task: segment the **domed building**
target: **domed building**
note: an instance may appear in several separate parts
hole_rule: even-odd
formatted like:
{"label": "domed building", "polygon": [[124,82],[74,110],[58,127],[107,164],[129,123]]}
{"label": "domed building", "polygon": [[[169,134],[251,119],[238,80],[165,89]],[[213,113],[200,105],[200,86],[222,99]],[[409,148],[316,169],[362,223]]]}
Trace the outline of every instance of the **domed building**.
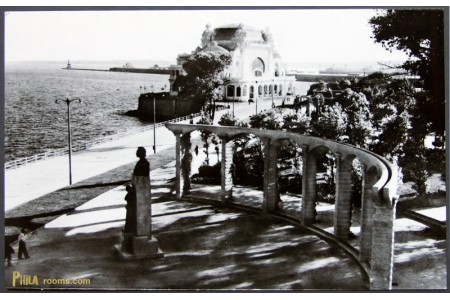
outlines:
{"label": "domed building", "polygon": [[[275,49],[272,36],[268,29],[264,31],[244,24],[231,24],[219,27],[211,30],[209,23],[202,34],[201,45],[195,52],[202,51],[208,52],[212,51],[225,52],[229,53],[232,58],[232,63],[224,70],[224,74],[229,80],[229,84],[224,88],[225,100],[245,101],[257,98],[286,96],[294,93],[293,83],[296,77],[290,76],[286,76],[285,66],[283,66],[280,55]],[[172,94],[177,94],[177,88],[173,84],[177,76],[183,73],[182,65],[189,55],[185,54],[180,54],[177,59],[177,65],[171,67],[172,71],[170,79]]]}

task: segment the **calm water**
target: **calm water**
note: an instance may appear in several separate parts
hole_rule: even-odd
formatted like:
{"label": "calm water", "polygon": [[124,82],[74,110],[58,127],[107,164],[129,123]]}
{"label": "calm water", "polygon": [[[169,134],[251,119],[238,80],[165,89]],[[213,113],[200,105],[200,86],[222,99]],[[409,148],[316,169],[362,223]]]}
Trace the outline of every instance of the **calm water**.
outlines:
{"label": "calm water", "polygon": [[[65,102],[54,103],[57,98],[78,97],[82,99],[82,103],[74,102],[70,105],[71,111],[72,142],[74,146],[82,144],[99,137],[126,131],[135,127],[149,125],[133,117],[123,115],[126,111],[137,109],[140,87],[146,87],[148,92],[152,84],[158,89],[168,82],[168,75],[141,74],[68,70],[63,70],[64,64],[50,63],[17,63],[6,64],[5,89],[6,96],[5,107],[5,160],[7,161],[40,153],[53,149],[67,148],[67,106]],[[82,68],[99,68],[106,69],[113,66],[95,64],[91,63],[78,66]]]}
{"label": "calm water", "polygon": [[[80,97],[83,103],[74,102],[70,105],[71,113],[72,142],[74,146],[81,145],[100,137],[126,131],[150,124],[143,122],[136,118],[124,115],[126,111],[137,109],[140,91],[151,91],[150,85],[154,86],[155,90],[159,90],[165,85],[169,86],[168,75],[142,74],[88,71],[64,70],[65,63],[59,62],[34,63],[6,63],[5,90],[6,94],[5,111],[5,161],[42,153],[49,150],[67,148],[67,105],[63,102],[55,103],[55,99]],[[72,67],[108,69],[114,66],[122,66],[119,62],[100,63],[96,62],[72,64]],[[296,93],[301,94],[305,93],[311,83],[296,82]]]}

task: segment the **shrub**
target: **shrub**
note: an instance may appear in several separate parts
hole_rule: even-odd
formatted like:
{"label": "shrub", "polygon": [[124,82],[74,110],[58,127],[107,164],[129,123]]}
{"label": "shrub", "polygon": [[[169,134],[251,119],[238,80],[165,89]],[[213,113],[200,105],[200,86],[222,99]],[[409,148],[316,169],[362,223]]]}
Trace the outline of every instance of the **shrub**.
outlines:
{"label": "shrub", "polygon": [[191,181],[195,183],[208,184],[220,184],[221,174],[221,164],[220,162],[212,166],[206,165],[200,166],[199,171],[199,173],[191,177]]}

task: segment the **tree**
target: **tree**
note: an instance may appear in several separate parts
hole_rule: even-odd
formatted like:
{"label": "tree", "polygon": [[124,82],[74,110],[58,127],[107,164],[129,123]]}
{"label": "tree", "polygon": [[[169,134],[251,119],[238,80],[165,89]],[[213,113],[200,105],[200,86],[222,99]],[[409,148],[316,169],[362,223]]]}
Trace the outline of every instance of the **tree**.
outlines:
{"label": "tree", "polygon": [[370,111],[369,104],[364,94],[355,92],[349,88],[347,88],[337,97],[337,102],[341,104],[343,109],[347,114],[348,117],[347,122],[346,135],[348,139],[346,142],[362,148],[368,149],[375,132],[372,121],[372,115]]}
{"label": "tree", "polygon": [[414,75],[419,75],[422,81],[424,90],[429,93],[430,97],[422,97],[422,101],[417,103],[419,110],[424,116],[424,120],[431,125],[430,130],[443,137],[445,128],[445,90],[444,86],[445,82],[444,57],[444,13],[442,9],[405,10],[401,9],[394,9],[385,11],[372,18],[369,22],[373,30],[375,42],[380,43],[385,48],[389,50],[393,48],[403,51],[411,58],[401,66]]}
{"label": "tree", "polygon": [[332,106],[325,106],[324,110],[318,118],[318,120],[312,124],[313,135],[324,138],[337,141],[342,141],[348,125],[348,116],[339,103],[336,103]]}
{"label": "tree", "polygon": [[181,88],[180,96],[188,98],[192,98],[196,101],[200,101],[205,107],[205,111],[209,112],[209,117],[211,121],[214,119],[215,101],[222,99],[224,91],[223,86],[227,81],[222,72],[231,62],[231,57],[229,53],[217,51],[210,51],[206,52],[202,51],[198,51],[191,56],[183,65],[183,69],[186,71],[187,75],[178,77],[178,83]]}
{"label": "tree", "polygon": [[281,116],[277,115],[274,111],[269,111],[265,112],[261,112],[257,114],[250,116],[250,120],[249,124],[251,128],[258,128],[274,130],[278,130],[282,127],[281,126],[279,118]]}
{"label": "tree", "polygon": [[248,127],[248,123],[247,125],[246,123],[241,121],[232,114],[233,113],[228,112],[224,114],[223,114],[219,121],[218,122],[219,125],[224,126],[233,126],[244,127]]}
{"label": "tree", "polygon": [[306,115],[302,113],[298,113],[300,114],[288,114],[283,116],[283,121],[282,130],[286,130],[287,131],[304,135],[309,135],[311,132],[311,118]]}

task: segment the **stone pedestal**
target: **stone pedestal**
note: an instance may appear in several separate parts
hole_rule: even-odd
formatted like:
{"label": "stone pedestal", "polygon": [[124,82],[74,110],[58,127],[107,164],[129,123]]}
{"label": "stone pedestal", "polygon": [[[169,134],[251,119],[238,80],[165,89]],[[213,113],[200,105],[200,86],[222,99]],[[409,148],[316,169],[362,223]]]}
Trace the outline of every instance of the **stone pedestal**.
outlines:
{"label": "stone pedestal", "polygon": [[120,259],[125,260],[134,260],[152,258],[160,258],[165,256],[159,248],[158,242],[154,237],[149,240],[147,236],[141,237],[129,237],[127,238],[124,233],[124,239],[121,245],[115,245],[115,249]]}
{"label": "stone pedestal", "polygon": [[151,204],[151,199],[150,178],[147,176],[133,176],[133,183],[136,193],[136,212],[135,216],[136,228],[136,232],[130,233],[123,233],[123,239],[121,244],[115,245],[115,249],[121,259],[126,260],[133,260],[149,258],[157,258],[165,256],[159,248],[157,238],[152,237]]}

